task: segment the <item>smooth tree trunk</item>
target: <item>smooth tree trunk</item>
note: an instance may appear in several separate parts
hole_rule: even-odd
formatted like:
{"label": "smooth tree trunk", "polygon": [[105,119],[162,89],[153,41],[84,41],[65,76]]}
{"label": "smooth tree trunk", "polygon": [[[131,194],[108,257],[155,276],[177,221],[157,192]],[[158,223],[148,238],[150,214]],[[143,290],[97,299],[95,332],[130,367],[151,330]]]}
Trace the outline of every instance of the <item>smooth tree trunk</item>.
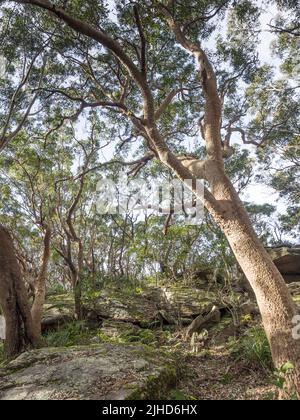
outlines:
{"label": "smooth tree trunk", "polygon": [[70,269],[70,275],[73,289],[74,301],[74,308],[75,318],[78,320],[82,320],[83,318],[82,294],[82,284],[81,277],[80,273],[74,265],[72,262]]}
{"label": "smooth tree trunk", "polygon": [[60,254],[64,259],[69,269],[69,277],[72,287],[74,299],[74,312],[76,319],[80,320],[83,319],[82,291],[82,281],[83,257],[83,248],[81,240],[78,240],[76,244],[77,250],[77,263],[75,263],[73,259],[72,244],[72,240],[70,234],[67,239],[67,249],[57,249]]}
{"label": "smooth tree trunk", "polygon": [[41,268],[37,279],[34,284],[34,299],[31,311],[35,336],[40,340],[42,332],[41,327],[43,312],[43,307],[45,302],[46,288],[46,283],[50,258],[50,250],[52,231],[48,225],[45,230],[44,241],[44,248],[43,252]]}
{"label": "smooth tree trunk", "polygon": [[13,242],[10,235],[6,229],[0,225],[0,304],[6,323],[6,335],[4,347],[7,358],[12,358],[19,354],[26,349],[33,347],[37,344],[37,338],[34,331],[28,298],[26,288],[22,277],[20,268],[14,251]]}

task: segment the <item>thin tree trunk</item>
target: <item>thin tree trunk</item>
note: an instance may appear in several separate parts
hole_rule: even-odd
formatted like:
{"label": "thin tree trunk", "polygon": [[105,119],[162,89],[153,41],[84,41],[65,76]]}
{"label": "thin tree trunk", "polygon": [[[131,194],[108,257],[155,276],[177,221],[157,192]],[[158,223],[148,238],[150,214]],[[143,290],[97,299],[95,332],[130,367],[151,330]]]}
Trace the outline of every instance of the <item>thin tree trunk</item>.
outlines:
{"label": "thin tree trunk", "polygon": [[44,248],[42,260],[42,265],[40,270],[39,275],[34,285],[34,299],[33,304],[31,309],[31,313],[33,322],[33,326],[36,337],[40,340],[41,336],[41,325],[43,313],[43,307],[45,302],[46,288],[46,282],[47,278],[48,268],[50,257],[50,249],[52,232],[51,228],[47,225],[44,238]]}
{"label": "thin tree trunk", "polygon": [[22,352],[26,348],[35,346],[37,342],[37,337],[35,336],[26,289],[21,275],[21,271],[15,254],[12,240],[8,232],[4,227],[0,225],[0,304],[5,318],[6,324],[5,354],[8,358],[12,358]]}
{"label": "thin tree trunk", "polygon": [[82,299],[82,287],[80,279],[77,278],[74,285],[74,293],[75,311],[76,319],[78,320],[82,320],[83,318]]}

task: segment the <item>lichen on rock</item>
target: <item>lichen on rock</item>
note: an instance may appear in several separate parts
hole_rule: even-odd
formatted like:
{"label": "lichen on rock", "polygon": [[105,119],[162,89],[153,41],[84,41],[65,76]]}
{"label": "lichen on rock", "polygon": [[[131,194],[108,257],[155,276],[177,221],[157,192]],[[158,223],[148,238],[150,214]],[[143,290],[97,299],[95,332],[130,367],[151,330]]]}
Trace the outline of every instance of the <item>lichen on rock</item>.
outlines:
{"label": "lichen on rock", "polygon": [[0,370],[0,400],[84,400],[135,399],[139,395],[143,398],[163,398],[176,379],[177,375],[177,363],[175,358],[168,354],[139,345],[115,344],[106,343],[101,345],[56,349],[50,348],[38,350],[25,353],[7,365],[5,369]]}

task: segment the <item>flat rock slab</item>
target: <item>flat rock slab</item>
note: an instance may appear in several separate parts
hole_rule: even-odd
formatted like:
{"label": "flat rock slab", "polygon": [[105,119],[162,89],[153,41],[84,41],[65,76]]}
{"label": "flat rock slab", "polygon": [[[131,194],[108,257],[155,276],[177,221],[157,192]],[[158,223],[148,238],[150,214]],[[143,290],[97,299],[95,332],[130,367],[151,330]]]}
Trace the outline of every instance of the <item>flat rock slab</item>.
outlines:
{"label": "flat rock slab", "polygon": [[165,397],[168,390],[175,384],[177,377],[177,362],[172,356],[138,345],[109,344],[105,343],[97,346],[64,348],[46,348],[25,353],[0,370],[0,400],[96,400],[155,399],[160,399]]}

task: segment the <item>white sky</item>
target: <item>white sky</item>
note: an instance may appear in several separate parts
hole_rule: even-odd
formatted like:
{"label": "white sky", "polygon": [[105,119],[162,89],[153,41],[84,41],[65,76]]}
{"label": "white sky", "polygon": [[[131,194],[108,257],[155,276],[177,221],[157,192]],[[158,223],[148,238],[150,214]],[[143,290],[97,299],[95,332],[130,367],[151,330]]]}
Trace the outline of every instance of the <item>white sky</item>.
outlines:
{"label": "white sky", "polygon": [[[258,48],[259,57],[261,62],[271,64],[278,67],[279,61],[273,57],[271,57],[270,46],[276,37],[267,30],[267,26],[270,22],[278,13],[277,9],[273,6],[268,8],[262,15],[260,20],[260,24],[263,29],[260,38],[260,44]],[[252,201],[258,204],[265,204],[263,203],[274,204],[278,200],[279,196],[275,190],[261,184],[252,183],[248,187],[244,194],[243,199]],[[104,160],[110,160],[113,152],[112,150],[102,151]],[[111,7],[111,18],[115,20],[114,8],[115,0],[109,0]],[[187,146],[191,153],[194,149],[195,145],[195,140],[192,138]],[[278,206],[281,211],[284,211],[285,203],[281,201],[282,202],[278,202]],[[249,151],[249,147],[254,151],[255,148],[250,146],[245,146]],[[237,141],[240,145],[240,142],[237,135]],[[261,5],[261,1],[257,2]]]}

